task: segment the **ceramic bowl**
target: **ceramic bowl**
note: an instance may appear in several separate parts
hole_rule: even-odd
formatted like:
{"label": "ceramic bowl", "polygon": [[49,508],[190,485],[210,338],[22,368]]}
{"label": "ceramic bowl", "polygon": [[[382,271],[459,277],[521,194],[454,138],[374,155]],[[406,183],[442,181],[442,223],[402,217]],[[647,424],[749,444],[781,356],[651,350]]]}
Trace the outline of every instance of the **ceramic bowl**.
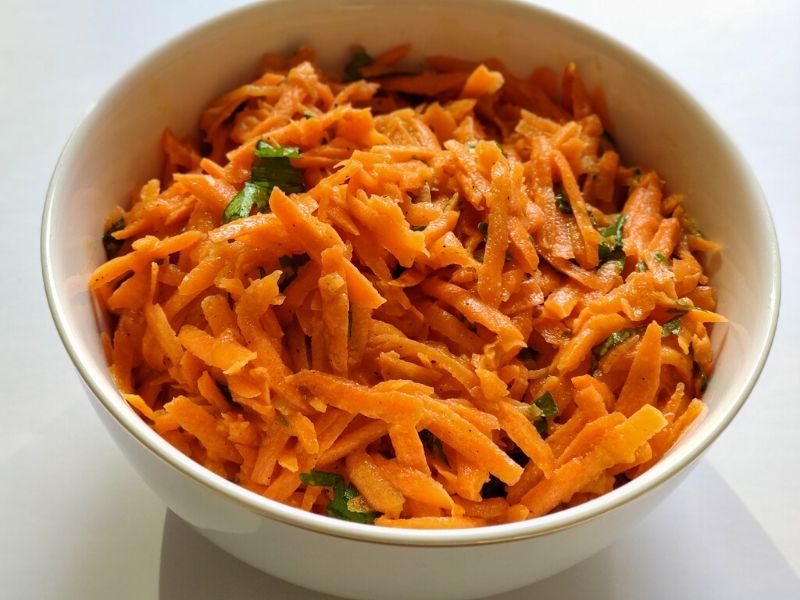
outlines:
{"label": "ceramic bowl", "polygon": [[[325,0],[274,0],[240,9],[200,25],[158,49],[129,71],[100,99],[69,140],[57,164],[48,193],[42,224],[42,259],[45,288],[55,324],[104,425],[143,478],[173,511],[220,547],[257,568],[304,587],[353,598],[475,598],[522,586],[565,569],[607,546],[659,502],[689,473],[689,467],[726,427],[751,391],[768,353],[777,320],[780,281],[777,242],[765,199],[748,166],[723,132],[685,91],[655,66],[609,37],[561,16],[515,0],[438,2],[415,0],[396,2]],[[663,460],[641,477],[604,496],[577,507],[525,522],[468,530],[434,531],[398,530],[351,523],[304,512],[253,494],[207,471],[162,440],[123,402],[109,375],[87,286],[88,275],[103,259],[101,234],[105,217],[114,205],[126,203],[132,187],[159,173],[159,136],[166,125],[182,136],[195,131],[197,115],[209,100],[252,77],[262,52],[294,50],[301,42],[315,46],[324,66],[341,67],[352,43],[376,50],[411,41],[414,55],[448,54],[470,59],[498,56],[520,75],[541,64],[559,70],[574,60],[588,85],[603,85],[623,159],[656,167],[671,189],[685,193],[688,209],[710,238],[722,243],[721,256],[712,266],[720,311],[731,320],[712,332],[718,363],[706,395],[707,413]]]}

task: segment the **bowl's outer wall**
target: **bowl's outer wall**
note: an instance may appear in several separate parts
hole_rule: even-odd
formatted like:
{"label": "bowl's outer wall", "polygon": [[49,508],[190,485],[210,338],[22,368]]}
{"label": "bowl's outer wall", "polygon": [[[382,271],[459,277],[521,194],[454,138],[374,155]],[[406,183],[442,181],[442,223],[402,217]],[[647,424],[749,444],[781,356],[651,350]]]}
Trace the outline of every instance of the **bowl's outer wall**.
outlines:
{"label": "bowl's outer wall", "polygon": [[[653,68],[612,41],[552,14],[509,0],[490,3],[466,0],[458,5],[411,0],[403,3],[281,0],[245,8],[200,27],[150,56],[105,95],[68,142],[51,184],[43,225],[43,256],[46,286],[57,327],[84,380],[104,405],[98,408],[118,441],[146,478],[177,513],[205,531],[209,537],[247,561],[294,581],[284,565],[269,567],[267,559],[286,562],[311,552],[294,541],[313,534],[269,521],[234,504],[243,501],[279,519],[347,533],[349,524],[318,525],[322,520],[258,498],[204,471],[155,435],[120,398],[107,372],[86,282],[90,273],[103,259],[100,241],[104,219],[114,205],[126,204],[131,189],[159,173],[159,138],[166,125],[182,136],[195,131],[197,115],[211,98],[249,79],[263,51],[290,51],[302,42],[313,43],[324,66],[341,65],[352,42],[376,52],[397,43],[412,42],[415,57],[444,52],[466,58],[500,57],[521,76],[537,65],[560,69],[569,61],[575,61],[589,88],[602,83],[623,158],[656,168],[667,181],[667,190],[685,192],[689,209],[709,237],[723,244],[722,260],[716,263],[713,282],[719,290],[720,308],[732,324],[716,329],[712,338],[718,350],[718,366],[706,396],[709,409],[704,418],[661,463],[636,481],[588,505],[502,530],[525,536],[596,514],[639,495],[696,458],[734,415],[757,378],[770,343],[777,316],[779,269],[774,230],[756,181],[726,138],[689,97]],[[536,552],[570,538],[570,547],[551,563],[563,567],[606,545],[618,529],[593,524],[531,542]],[[463,543],[488,539],[488,532],[409,533],[391,530],[355,535],[368,538],[429,543],[438,535]],[[664,485],[644,501],[629,502],[604,517],[614,521],[651,504]],[[444,574],[453,573],[447,553],[433,552],[429,560],[442,568]],[[238,545],[224,533],[236,534],[241,519],[253,541]],[[235,502],[226,503],[204,498],[209,486],[226,492]],[[543,561],[518,558],[509,563],[532,574]],[[507,580],[493,575],[499,568],[492,559],[493,589],[498,592]],[[282,539],[283,553],[267,554],[273,541]],[[149,447],[115,431],[121,425]],[[179,469],[206,485],[202,486],[180,474]],[[155,459],[153,451],[166,458],[172,466]],[[169,486],[183,491],[172,498]],[[498,545],[490,555],[506,554]],[[152,475],[160,469],[172,475]]]}
{"label": "bowl's outer wall", "polygon": [[260,517],[216,494],[189,478],[177,476],[174,470],[130,435],[98,401],[92,403],[114,439],[149,486],[178,514],[208,539],[250,565],[303,587],[363,600],[407,600],[414,598],[445,600],[480,598],[518,588],[557,573],[601,550],[626,531],[672,491],[691,469],[686,469],[650,493],[598,518],[552,534],[503,543],[445,548],[374,544],[329,536]]}

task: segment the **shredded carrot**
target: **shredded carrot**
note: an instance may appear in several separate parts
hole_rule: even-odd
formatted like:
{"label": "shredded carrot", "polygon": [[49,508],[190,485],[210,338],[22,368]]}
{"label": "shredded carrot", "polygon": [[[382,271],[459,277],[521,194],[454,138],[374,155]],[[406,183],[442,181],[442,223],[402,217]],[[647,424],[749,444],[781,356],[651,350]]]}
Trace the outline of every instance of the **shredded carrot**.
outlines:
{"label": "shredded carrot", "polygon": [[257,494],[309,511],[391,527],[460,528],[519,521],[586,502],[652,467],[703,413],[702,388],[714,365],[708,329],[726,319],[715,312],[716,295],[703,268],[702,254],[719,248],[698,234],[679,193],[664,194],[665,182],[650,168],[624,165],[605,130],[611,126],[602,90],[587,91],[574,64],[567,65],[561,79],[547,68],[520,79],[495,58],[482,63],[432,55],[421,72],[407,65],[412,47],[403,44],[350,64],[345,83],[313,66],[314,51],[302,46],[294,57],[266,56],[256,79],[212,101],[199,119],[202,148],[164,129],[164,174],[134,190],[131,208],[109,214],[103,241],[109,257],[87,281],[113,327],[101,336],[113,378],[128,405],[179,450],[216,473]]}

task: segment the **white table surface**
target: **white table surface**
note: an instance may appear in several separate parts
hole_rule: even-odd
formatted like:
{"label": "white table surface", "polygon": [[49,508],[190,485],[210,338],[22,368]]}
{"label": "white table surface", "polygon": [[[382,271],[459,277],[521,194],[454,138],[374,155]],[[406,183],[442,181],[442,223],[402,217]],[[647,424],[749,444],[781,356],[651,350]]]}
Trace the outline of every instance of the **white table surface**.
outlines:
{"label": "white table surface", "polygon": [[[167,509],[126,463],[92,411],[48,315],[39,269],[39,221],[48,178],[67,136],[93,101],[125,70],[162,41],[240,2],[235,0],[127,1],[0,0],[0,202],[0,265],[4,287],[0,297],[2,399],[0,425],[0,598],[72,599],[101,598],[142,599],[271,598],[317,600],[325,598],[260,573],[213,547]],[[800,397],[797,392],[800,291],[798,284],[800,200],[800,3],[795,0],[634,2],[549,0],[542,3],[594,25],[653,59],[688,88],[729,133],[759,176],[776,222],[784,268],[782,314],[770,359],[747,405],[677,492],[616,544],[575,568],[526,589],[497,597],[507,600],[529,598],[800,598]]]}

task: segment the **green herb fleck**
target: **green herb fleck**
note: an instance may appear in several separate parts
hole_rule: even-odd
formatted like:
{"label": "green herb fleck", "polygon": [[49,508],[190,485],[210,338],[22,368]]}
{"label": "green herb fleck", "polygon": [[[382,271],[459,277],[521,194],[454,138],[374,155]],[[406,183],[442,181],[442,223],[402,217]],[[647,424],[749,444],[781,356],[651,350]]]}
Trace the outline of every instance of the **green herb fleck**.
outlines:
{"label": "green herb fleck", "polygon": [[701,393],[703,393],[706,391],[709,381],[708,377],[700,365],[700,364],[695,361],[693,363],[695,373],[699,379],[700,384],[699,388]]}
{"label": "green herb fleck", "polygon": [[126,224],[123,216],[116,220],[115,220],[105,232],[102,238],[102,242],[107,258],[110,259],[117,255],[123,244],[123,240],[116,239],[112,234],[125,228]]}
{"label": "green herb fleck", "polygon": [[314,117],[315,115],[313,112],[309,111],[305,111],[304,110],[303,115],[305,119],[310,119]]}
{"label": "green herb fleck", "polygon": [[555,195],[555,200],[558,210],[564,214],[573,214],[572,208],[568,200],[565,196],[563,192],[560,192]]}
{"label": "green herb fleck", "polygon": [[601,344],[595,347],[592,352],[593,360],[595,364],[613,348],[635,335],[643,333],[645,329],[644,327],[638,327],[623,329],[612,334]]}
{"label": "green herb fleck", "polygon": [[373,58],[367,53],[363,47],[354,47],[352,50],[352,54],[350,59],[344,69],[345,77],[345,81],[350,82],[362,79],[361,69],[373,64]]}
{"label": "green herb fleck", "polygon": [[661,335],[662,338],[666,338],[673,334],[679,335],[681,330],[681,321],[684,313],[681,314],[670,320],[664,323],[661,327],[662,328]]}
{"label": "green herb fleck", "polygon": [[422,429],[419,433],[420,439],[425,449],[431,454],[446,464],[449,465],[446,455],[443,448],[442,441],[430,431],[426,429]]}
{"label": "green herb fleck", "polygon": [[413,226],[412,225],[411,230],[416,232],[423,231],[427,228],[426,227],[425,225],[421,225],[419,226]]}
{"label": "green herb fleck", "polygon": [[601,262],[614,261],[620,263],[620,272],[624,267],[626,258],[622,251],[623,231],[623,226],[627,219],[627,215],[619,214],[614,223],[605,228],[601,229],[600,233],[603,238],[598,248],[599,257]]}
{"label": "green herb fleck", "polygon": [[547,417],[558,415],[558,408],[550,392],[545,392],[534,401],[534,404],[540,409],[542,416]]}
{"label": "green herb fleck", "polygon": [[283,147],[279,146],[273,146],[263,140],[259,140],[254,151],[254,156],[258,158],[297,158],[302,156],[298,147],[290,146]]}
{"label": "green herb fleck", "polygon": [[504,157],[508,157],[508,155],[507,153],[499,141],[495,141],[496,144],[499,149]]}
{"label": "green herb fleck", "polygon": [[288,159],[300,157],[299,147],[274,147],[260,139],[254,150],[254,157],[251,169],[251,177],[240,192],[236,194],[223,212],[223,224],[249,216],[254,204],[260,212],[269,212],[269,197],[274,187],[278,187],[286,193],[303,192],[305,187],[301,171],[293,167]]}
{"label": "green herb fleck", "polygon": [[534,426],[542,439],[546,439],[549,434],[549,428],[548,424],[547,419],[540,419],[535,421],[534,422]]}
{"label": "green herb fleck", "polygon": [[668,263],[668,258],[663,255],[663,254],[659,252],[655,252],[654,254],[653,252],[653,257],[660,262],[666,264]]}
{"label": "green herb fleck", "polygon": [[336,518],[360,523],[371,524],[379,514],[375,511],[361,512],[352,510],[351,501],[359,496],[358,490],[352,485],[346,485],[342,476],[335,473],[320,471],[312,471],[299,474],[300,480],[306,485],[332,488],[332,497],[326,509],[328,515]]}
{"label": "green herb fleck", "polygon": [[636,267],[639,272],[647,272],[648,268],[645,262],[640,260],[639,262],[638,260]]}
{"label": "green herb fleck", "polygon": [[309,262],[310,258],[308,254],[304,253],[299,255],[283,256],[279,258],[279,263],[283,273],[279,282],[279,289],[282,293],[295,280],[299,272],[300,267]]}

